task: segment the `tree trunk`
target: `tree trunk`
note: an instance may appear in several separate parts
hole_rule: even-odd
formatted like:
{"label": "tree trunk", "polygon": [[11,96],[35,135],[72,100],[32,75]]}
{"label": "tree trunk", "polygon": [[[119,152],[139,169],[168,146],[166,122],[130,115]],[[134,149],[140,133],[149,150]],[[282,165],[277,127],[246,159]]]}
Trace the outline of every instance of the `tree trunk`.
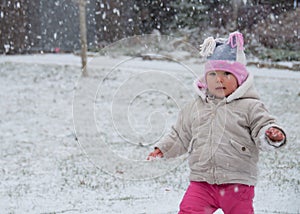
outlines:
{"label": "tree trunk", "polygon": [[235,30],[238,30],[238,12],[243,3],[243,0],[232,0],[233,15],[234,27]]}
{"label": "tree trunk", "polygon": [[295,10],[298,6],[298,0],[294,0],[294,5],[293,6]]}
{"label": "tree trunk", "polygon": [[86,4],[85,0],[79,0],[79,9],[80,27],[80,31],[81,49],[81,56],[82,68],[82,72],[83,76],[88,76],[87,69],[87,36],[86,17]]}

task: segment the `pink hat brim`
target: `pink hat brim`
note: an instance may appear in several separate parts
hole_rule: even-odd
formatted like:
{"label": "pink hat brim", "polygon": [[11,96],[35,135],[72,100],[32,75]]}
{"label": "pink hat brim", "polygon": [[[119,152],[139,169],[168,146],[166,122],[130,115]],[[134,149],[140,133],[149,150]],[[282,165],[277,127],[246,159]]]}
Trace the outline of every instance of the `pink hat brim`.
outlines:
{"label": "pink hat brim", "polygon": [[207,73],[211,71],[226,71],[233,74],[236,78],[238,82],[238,85],[240,85],[246,80],[248,76],[248,72],[245,65],[235,61],[221,60],[210,60],[206,62],[205,67],[205,78],[207,74]]}

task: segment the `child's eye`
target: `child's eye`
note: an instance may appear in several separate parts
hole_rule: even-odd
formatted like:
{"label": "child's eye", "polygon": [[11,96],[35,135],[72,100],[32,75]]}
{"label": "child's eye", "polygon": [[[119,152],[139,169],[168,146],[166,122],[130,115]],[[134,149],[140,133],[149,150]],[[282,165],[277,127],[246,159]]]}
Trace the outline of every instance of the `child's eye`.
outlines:
{"label": "child's eye", "polygon": [[231,73],[229,72],[224,72],[225,77],[226,76],[231,75]]}
{"label": "child's eye", "polygon": [[216,74],[216,72],[211,72],[207,74],[210,76],[215,76]]}

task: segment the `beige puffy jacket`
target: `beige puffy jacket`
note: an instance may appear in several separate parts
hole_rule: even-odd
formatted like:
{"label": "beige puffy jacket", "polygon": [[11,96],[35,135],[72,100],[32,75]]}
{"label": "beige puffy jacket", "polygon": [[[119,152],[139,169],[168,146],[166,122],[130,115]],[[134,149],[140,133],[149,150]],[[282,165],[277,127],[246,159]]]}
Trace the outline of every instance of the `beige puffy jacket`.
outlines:
{"label": "beige puffy jacket", "polygon": [[250,75],[244,83],[234,92],[226,98],[222,99],[208,99],[205,94],[196,87],[199,97],[182,109],[179,114],[177,121],[168,135],[155,145],[163,152],[165,158],[170,158],[179,156],[189,151],[188,161],[190,168],[190,180],[195,181],[204,181],[212,184],[239,183],[249,185],[255,185],[257,180],[257,165],[260,147],[262,143],[267,143],[267,140],[262,140],[265,136],[265,131],[270,127],[277,127],[281,129],[276,123],[275,118],[271,116],[259,98],[256,91],[253,86],[253,77]]}

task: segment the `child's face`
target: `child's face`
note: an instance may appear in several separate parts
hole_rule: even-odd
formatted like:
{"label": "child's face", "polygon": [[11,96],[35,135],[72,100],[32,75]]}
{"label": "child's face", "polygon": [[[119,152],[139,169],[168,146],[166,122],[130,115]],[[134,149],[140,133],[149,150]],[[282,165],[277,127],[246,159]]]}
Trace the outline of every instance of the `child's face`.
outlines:
{"label": "child's face", "polygon": [[234,75],[226,71],[216,70],[218,71],[212,71],[208,72],[206,78],[208,90],[210,93],[218,98],[223,98],[228,96],[235,91],[238,87],[237,79],[236,79]]}

